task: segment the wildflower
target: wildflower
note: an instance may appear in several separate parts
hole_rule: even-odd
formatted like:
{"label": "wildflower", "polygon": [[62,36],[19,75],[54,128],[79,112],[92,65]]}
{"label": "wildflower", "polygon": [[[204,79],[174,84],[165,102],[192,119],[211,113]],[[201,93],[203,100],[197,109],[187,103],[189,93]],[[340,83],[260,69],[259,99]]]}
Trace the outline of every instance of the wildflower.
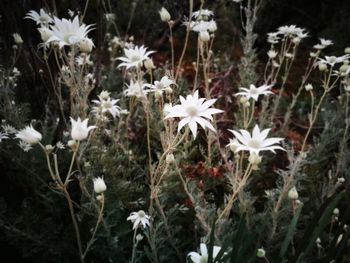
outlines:
{"label": "wildflower", "polygon": [[3,124],[5,125],[2,125],[2,128],[6,134],[13,134],[17,133],[17,130],[12,126],[7,124]]}
{"label": "wildflower", "polygon": [[23,44],[23,40],[20,34],[18,33],[13,33],[14,42],[18,45],[19,45]]}
{"label": "wildflower", "polygon": [[167,77],[169,76],[163,76],[160,81],[156,81],[155,80],[154,85],[145,84],[150,87],[150,91],[163,91],[171,85],[176,84],[172,80]]}
{"label": "wildflower", "polygon": [[27,126],[23,129],[17,132],[15,138],[17,138],[23,141],[28,144],[33,145],[39,143],[39,142],[42,138],[42,135],[32,127],[32,125],[28,126]]}
{"label": "wildflower", "polygon": [[269,50],[267,53],[267,54],[270,59],[274,59],[277,55],[277,52],[274,50]]}
{"label": "wildflower", "polygon": [[169,22],[171,20],[171,16],[169,12],[168,12],[166,8],[162,7],[160,11],[159,12],[159,16],[160,14],[161,21],[165,22]]}
{"label": "wildflower", "polygon": [[130,84],[128,85],[127,86],[127,90],[124,91],[124,93],[125,95],[130,97],[135,96],[138,98],[145,97],[149,90],[144,89],[149,85],[147,84],[141,83],[137,81],[135,82],[132,80],[130,80]]}
{"label": "wildflower", "polygon": [[32,146],[24,141],[20,141],[19,143],[19,147],[25,152],[27,152],[32,149]]}
{"label": "wildflower", "polygon": [[104,15],[106,20],[108,21],[106,22],[113,22],[114,21],[116,17],[115,14],[111,13],[107,13]]}
{"label": "wildflower", "polygon": [[92,29],[92,25],[87,26],[84,24],[80,25],[79,20],[79,16],[75,16],[74,20],[60,19],[54,16],[54,25],[50,26],[50,33],[53,35],[46,41],[49,43],[54,41],[58,42],[60,49],[64,46],[69,46],[78,44],[82,41],[87,39],[87,35]]}
{"label": "wildflower", "polygon": [[287,36],[302,36],[306,33],[302,32],[305,30],[294,25],[290,25],[288,26],[283,26],[279,27],[277,33],[280,34]]}
{"label": "wildflower", "polygon": [[76,58],[76,62],[79,66],[86,65],[91,65],[89,66],[93,65],[93,63],[90,59],[90,55],[87,55],[83,54],[81,55]]}
{"label": "wildflower", "polygon": [[264,151],[271,150],[274,154],[276,149],[285,150],[281,147],[274,144],[278,143],[284,139],[282,138],[267,138],[268,132],[269,134],[270,129],[264,129],[262,132],[257,124],[253,129],[252,135],[246,130],[240,129],[240,133],[233,130],[228,130],[233,133],[237,141],[232,141],[226,146],[231,147],[232,143],[236,148],[235,152],[244,151],[249,151],[251,155],[253,153],[259,155],[259,151]]}
{"label": "wildflower", "polygon": [[104,192],[107,188],[105,183],[103,179],[104,178],[98,177],[93,179],[93,184],[95,193],[100,194]]}
{"label": "wildflower", "polygon": [[150,58],[148,56],[156,51],[147,51],[147,47],[146,49],[143,45],[139,47],[137,46],[133,47],[135,48],[124,49],[125,57],[118,57],[117,59],[122,61],[123,62],[117,66],[120,67],[125,66],[127,70],[128,69],[134,67],[141,67],[144,61]]}
{"label": "wildflower", "polygon": [[315,45],[314,44],[314,48],[320,50],[324,49],[329,46],[334,44],[333,43],[331,40],[323,39],[324,38],[320,38],[320,43]]}
{"label": "wildflower", "polygon": [[291,188],[288,193],[288,198],[292,200],[297,200],[299,197],[298,193],[295,186]]}
{"label": "wildflower", "polygon": [[151,70],[155,68],[155,66],[152,59],[146,59],[144,62],[144,66],[147,70]]}
{"label": "wildflower", "polygon": [[321,63],[322,64],[329,65],[333,67],[335,64],[339,63],[343,63],[348,61],[350,57],[350,55],[346,55],[338,57],[334,56],[325,56],[325,58],[324,59],[320,58],[318,58],[319,61],[315,64],[318,64],[319,67]]}
{"label": "wildflower", "polygon": [[278,32],[274,32],[266,34],[268,35],[267,42],[271,44],[276,44],[278,43],[280,38],[279,39]]}
{"label": "wildflower", "polygon": [[120,117],[121,109],[118,105],[115,104],[120,100],[116,100],[112,99],[109,97],[105,99],[101,98],[101,96],[99,96],[99,99],[101,100],[95,100],[91,101],[93,102],[98,106],[94,107],[93,108],[93,112],[97,113],[101,113],[104,114],[104,113],[109,112],[113,117],[114,119],[116,116]]}
{"label": "wildflower", "polygon": [[211,115],[224,112],[221,110],[213,108],[208,108],[216,102],[216,99],[212,99],[205,101],[205,98],[198,98],[198,90],[192,95],[187,95],[186,100],[184,97],[180,96],[181,105],[172,106],[169,110],[169,114],[164,119],[176,117],[180,117],[181,119],[178,126],[178,133],[187,123],[191,131],[195,139],[196,138],[197,132],[197,124],[198,122],[203,129],[208,128],[214,132],[216,132],[214,127],[212,125],[207,119],[212,121],[213,119]]}
{"label": "wildflower", "polygon": [[85,139],[88,137],[89,131],[96,128],[96,126],[87,126],[88,124],[88,119],[86,119],[83,121],[81,121],[80,117],[79,117],[76,122],[72,117],[70,117],[71,123],[72,124],[71,135],[72,139],[75,140],[80,141]]}
{"label": "wildflower", "polygon": [[57,149],[64,150],[62,149],[66,149],[65,148],[64,144],[60,141],[59,140],[56,144]]}
{"label": "wildflower", "polygon": [[[192,261],[194,263],[206,263],[208,260],[208,251],[206,245],[203,243],[201,243],[200,246],[200,254],[196,252],[190,252],[188,255]],[[221,248],[220,246],[213,246],[213,259],[215,259],[219,252],[220,252]]]}
{"label": "wildflower", "polygon": [[345,55],[346,54],[350,54],[350,47],[346,47],[344,50]]}
{"label": "wildflower", "polygon": [[49,13],[47,13],[42,9],[40,9],[39,13],[33,10],[29,11],[24,18],[26,19],[30,19],[36,22],[36,24],[45,25],[47,26],[49,23],[53,22],[53,20]]}
{"label": "wildflower", "polygon": [[135,229],[140,225],[142,225],[144,229],[148,225],[149,227],[150,223],[150,216],[146,214],[143,210],[139,210],[138,212],[132,212],[128,218],[127,217],[127,221],[130,220],[133,224],[133,229]]}
{"label": "wildflower", "polygon": [[[192,31],[197,32],[199,33],[204,31],[215,32],[217,29],[217,25],[215,21],[214,20],[206,21],[201,20],[199,21],[194,21],[190,22],[190,27]],[[189,22],[185,22],[184,25],[187,25],[188,23]]]}
{"label": "wildflower", "polygon": [[175,159],[174,154],[170,153],[172,154],[168,154],[166,157],[166,163],[170,165],[171,164],[175,163]]}
{"label": "wildflower", "polygon": [[273,94],[269,89],[273,86],[271,85],[265,85],[265,84],[257,88],[256,89],[255,85],[251,84],[249,89],[241,87],[240,90],[242,90],[242,91],[235,94],[235,96],[239,95],[244,96],[248,99],[253,98],[257,102],[260,95],[264,95]]}

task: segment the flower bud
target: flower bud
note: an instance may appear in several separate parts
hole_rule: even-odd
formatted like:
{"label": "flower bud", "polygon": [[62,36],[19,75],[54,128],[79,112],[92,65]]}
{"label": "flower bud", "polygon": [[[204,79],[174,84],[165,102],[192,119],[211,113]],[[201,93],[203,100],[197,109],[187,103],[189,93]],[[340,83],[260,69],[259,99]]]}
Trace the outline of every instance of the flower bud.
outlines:
{"label": "flower bud", "polygon": [[155,92],[155,96],[156,100],[157,100],[161,99],[163,95],[163,91],[161,90],[156,90]]}
{"label": "flower bud", "polygon": [[99,97],[103,100],[108,100],[110,97],[110,93],[107,91],[103,90],[100,94]]}
{"label": "flower bud", "polygon": [[168,12],[166,8],[162,7],[160,11],[159,12],[159,16],[160,14],[161,21],[165,22],[169,22],[171,20],[171,16],[169,12]]}
{"label": "flower bud", "polygon": [[297,191],[295,187],[293,187],[289,190],[288,194],[288,198],[292,200],[297,200],[299,196]]}
{"label": "flower bud", "polygon": [[171,164],[175,163],[175,158],[173,154],[168,154],[166,157],[166,162],[167,164]]}
{"label": "flower bud", "polygon": [[143,240],[143,238],[142,234],[138,234],[136,237],[136,241],[139,242]]}
{"label": "flower bud", "polygon": [[346,47],[344,51],[346,55],[347,54],[350,54],[350,47]]}
{"label": "flower bud", "polygon": [[247,108],[250,107],[250,102],[248,101],[246,102],[245,102],[243,106]]}
{"label": "flower bud", "polygon": [[94,178],[93,181],[94,187],[94,191],[98,194],[100,194],[104,192],[107,188],[105,183],[103,179],[104,178],[98,177],[96,178]]}
{"label": "flower bud", "polygon": [[308,91],[312,91],[313,89],[313,88],[312,84],[308,84],[305,86],[305,90]]}
{"label": "flower bud", "polygon": [[320,71],[324,71],[327,70],[327,65],[323,63],[320,63],[318,66],[318,67]]}
{"label": "flower bud", "polygon": [[19,45],[23,44],[23,40],[20,35],[21,34],[15,33],[13,34],[14,42],[18,45]]}
{"label": "flower bud", "polygon": [[79,46],[81,52],[85,53],[89,53],[91,52],[93,47],[94,47],[94,45],[91,39],[87,38],[84,38],[84,39],[80,41]]}
{"label": "flower bud", "polygon": [[349,65],[345,64],[343,64],[339,69],[340,72],[342,73],[346,73],[349,67]]}
{"label": "flower bud", "polygon": [[254,166],[256,166],[261,163],[262,159],[262,157],[255,153],[251,153],[248,159],[249,163]]}
{"label": "flower bud", "polygon": [[209,31],[201,31],[199,34],[199,39],[203,42],[208,42],[210,40],[210,36],[208,32]]}
{"label": "flower bud", "polygon": [[257,250],[257,257],[260,258],[265,258],[266,252],[263,248],[261,248]]}
{"label": "flower bud", "polygon": [[167,94],[172,94],[173,93],[173,89],[169,86],[165,88],[166,95]]}
{"label": "flower bud", "polygon": [[152,59],[146,59],[144,62],[144,66],[147,70],[151,70],[155,68],[155,66]]}
{"label": "flower bud", "polygon": [[339,214],[339,209],[338,208],[334,208],[333,213],[333,215],[338,216]]}
{"label": "flower bud", "polygon": [[246,104],[244,103],[248,102],[248,98],[244,96],[243,96],[241,97],[240,98],[240,103],[242,104]]}
{"label": "flower bud", "polygon": [[46,145],[45,148],[46,152],[49,154],[54,150],[54,146],[53,146],[49,144],[50,145]]}
{"label": "flower bud", "polygon": [[71,151],[75,151],[77,146],[77,142],[74,140],[69,140],[67,143],[67,145],[73,150]]}
{"label": "flower bud", "polygon": [[270,59],[274,59],[277,55],[277,52],[273,50],[269,50],[267,53],[267,54]]}

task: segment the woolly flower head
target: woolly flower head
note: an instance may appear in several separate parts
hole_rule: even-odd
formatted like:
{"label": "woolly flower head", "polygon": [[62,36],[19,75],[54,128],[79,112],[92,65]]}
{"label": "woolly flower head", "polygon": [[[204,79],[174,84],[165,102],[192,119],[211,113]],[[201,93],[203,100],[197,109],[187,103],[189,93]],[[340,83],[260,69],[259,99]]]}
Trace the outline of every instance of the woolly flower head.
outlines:
{"label": "woolly flower head", "polygon": [[87,34],[92,30],[92,25],[87,26],[84,24],[80,25],[79,16],[75,16],[75,18],[71,20],[72,19],[60,19],[54,16],[54,25],[50,26],[50,30],[51,36],[46,42],[49,43],[54,41],[58,42],[60,49],[64,46],[69,46],[78,44],[83,41],[87,38]]}
{"label": "woolly flower head", "polygon": [[125,48],[124,50],[125,56],[123,57],[118,57],[117,59],[122,61],[123,62],[118,65],[118,67],[123,67],[124,65],[127,69],[135,67],[137,68],[142,66],[143,62],[148,59],[149,59],[149,55],[155,52],[156,51],[147,51],[147,48],[142,45],[143,46],[136,46],[132,48]]}
{"label": "woolly flower head", "polygon": [[36,24],[38,24],[46,26],[50,23],[54,21],[53,20],[50,14],[45,12],[45,10],[41,9],[40,9],[39,13],[33,10],[30,10],[26,15],[24,18],[26,19],[30,19],[36,22]]}
{"label": "woolly flower head", "polygon": [[96,128],[96,126],[89,126],[88,128],[88,119],[86,119],[83,121],[81,121],[80,117],[79,117],[76,122],[72,117],[70,118],[72,127],[71,132],[71,136],[73,140],[75,140],[80,141],[85,139],[88,137],[89,131]]}
{"label": "woolly flower head", "polygon": [[285,150],[281,146],[275,145],[284,139],[275,137],[273,138],[267,138],[268,132],[269,134],[270,129],[265,129],[261,131],[258,125],[255,126],[251,135],[247,130],[242,129],[238,132],[233,130],[228,130],[233,133],[235,137],[235,140],[230,140],[230,142],[227,146],[236,151],[234,152],[245,151],[249,151],[251,155],[253,153],[258,156],[260,151],[266,151],[268,150],[274,153],[276,149]]}
{"label": "woolly flower head", "polygon": [[257,88],[256,89],[255,85],[251,84],[249,89],[241,87],[240,90],[242,91],[237,93],[236,92],[235,96],[241,95],[239,96],[244,96],[248,99],[252,98],[256,101],[258,101],[259,96],[263,95],[274,94],[270,91],[270,87],[271,89],[272,85],[263,85]]}
{"label": "woolly flower head", "polygon": [[23,129],[17,132],[15,138],[17,138],[21,140],[27,144],[32,145],[39,143],[39,142],[42,138],[42,135],[32,127],[32,125],[28,126],[27,126]]}
{"label": "woolly flower head", "polygon": [[216,132],[214,127],[212,125],[207,119],[213,121],[212,114],[222,113],[223,111],[219,109],[210,108],[216,101],[216,99],[211,99],[206,101],[206,98],[198,98],[198,90],[192,95],[187,95],[186,100],[184,97],[180,96],[181,105],[172,106],[169,110],[169,114],[164,119],[176,117],[182,118],[178,126],[178,133],[187,123],[195,139],[196,138],[197,132],[197,122],[203,129],[208,128],[214,132]]}
{"label": "woolly flower head", "polygon": [[165,89],[170,87],[170,86],[175,84],[173,80],[169,79],[169,77],[167,76],[163,76],[160,81],[155,81],[154,84],[155,85],[145,84],[150,87],[150,91],[164,91]]}
{"label": "woolly flower head", "polygon": [[[195,252],[191,252],[187,255],[189,256],[193,263],[207,263],[208,259],[208,250],[206,246],[206,244],[202,243],[200,245],[200,253]],[[218,246],[213,246],[213,258],[214,260],[222,248]]]}
{"label": "woolly flower head", "polygon": [[143,210],[139,210],[138,212],[132,212],[128,218],[127,219],[128,222],[130,220],[133,224],[133,229],[135,229],[140,225],[142,225],[143,228],[145,228],[150,225],[150,216],[146,214]]}
{"label": "woolly flower head", "polygon": [[210,17],[214,15],[213,11],[206,9],[202,9],[194,12],[193,11],[192,18],[199,20],[207,20],[209,16]]}

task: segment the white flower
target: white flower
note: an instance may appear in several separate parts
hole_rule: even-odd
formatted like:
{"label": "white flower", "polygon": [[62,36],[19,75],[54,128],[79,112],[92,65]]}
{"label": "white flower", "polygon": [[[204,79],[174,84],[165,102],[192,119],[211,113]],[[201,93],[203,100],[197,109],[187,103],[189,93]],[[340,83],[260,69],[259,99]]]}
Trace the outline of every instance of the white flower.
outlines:
{"label": "white flower", "polygon": [[270,59],[274,59],[277,55],[277,52],[274,50],[269,50],[267,53],[267,54]]}
{"label": "white flower", "polygon": [[160,81],[155,81],[153,86],[148,84],[145,85],[150,87],[150,91],[163,91],[171,85],[175,84],[174,81],[173,81],[166,76],[163,76]]}
{"label": "white flower", "polygon": [[131,96],[135,96],[138,98],[145,97],[149,90],[144,89],[149,85],[147,84],[137,82],[139,81],[134,82],[133,80],[130,80],[130,84],[126,86],[128,87],[127,88],[124,92],[125,95],[130,97]]}
{"label": "white flower", "polygon": [[206,9],[202,9],[197,11],[196,11],[192,13],[192,18],[198,19],[199,20],[204,17],[209,17],[214,15],[213,11]]}
{"label": "white flower", "polygon": [[150,221],[150,216],[146,214],[143,210],[139,210],[138,212],[132,212],[128,218],[126,219],[129,220],[133,223],[133,229],[135,229],[140,225],[142,225],[145,229],[147,225],[149,226],[150,224],[149,219]]}
{"label": "white flower", "polygon": [[292,200],[297,200],[299,196],[297,190],[295,186],[294,186],[289,190],[288,194],[288,198]]}
{"label": "white flower", "polygon": [[178,126],[178,133],[187,123],[191,131],[195,139],[196,138],[197,132],[197,124],[198,122],[203,129],[207,128],[206,127],[215,132],[215,128],[212,125],[207,119],[212,121],[213,119],[211,115],[224,112],[221,110],[213,108],[208,108],[216,102],[216,99],[212,99],[205,101],[205,98],[198,98],[198,90],[192,95],[187,95],[186,100],[184,97],[180,96],[181,105],[172,106],[169,110],[169,114],[164,119],[176,117],[180,117],[181,119]]}
{"label": "white flower", "polygon": [[72,127],[71,132],[71,136],[73,140],[75,140],[80,141],[85,139],[88,137],[89,131],[96,128],[96,126],[87,126],[88,124],[88,119],[86,119],[83,121],[82,122],[79,116],[76,122],[71,116],[70,118]]}
{"label": "white flower", "polygon": [[124,49],[125,57],[118,57],[117,59],[122,61],[123,62],[117,66],[120,67],[125,66],[127,70],[128,69],[134,67],[141,67],[144,61],[150,58],[148,56],[156,51],[147,51],[147,47],[146,49],[143,45],[141,46],[135,46],[134,48]]}
{"label": "white flower", "polygon": [[113,117],[114,119],[117,115],[119,118],[122,111],[121,108],[117,105],[115,104],[120,100],[116,100],[112,99],[109,97],[105,99],[103,99],[100,95],[99,98],[101,100],[93,100],[92,102],[96,104],[98,106],[94,107],[93,108],[93,112],[97,113],[101,113],[103,114],[107,112],[109,112]]}
{"label": "white flower", "polygon": [[90,59],[90,55],[87,55],[83,54],[79,56],[76,59],[76,63],[80,66],[85,65],[89,65],[89,66],[93,65],[93,63]]}
{"label": "white flower", "polygon": [[256,89],[255,85],[251,84],[249,89],[241,87],[240,90],[242,90],[242,91],[235,94],[235,96],[242,95],[240,96],[244,96],[248,99],[253,98],[257,102],[260,95],[264,95],[273,94],[269,89],[273,86],[271,85],[267,85],[265,84],[257,88]]}
{"label": "white flower", "polygon": [[93,179],[93,184],[95,193],[99,194],[105,192],[107,188],[105,183],[103,179],[104,178],[98,177]]}
{"label": "white flower", "polygon": [[267,42],[272,44],[276,44],[278,43],[280,38],[279,39],[278,32],[274,32],[266,34],[268,35]]}
{"label": "white flower", "polygon": [[7,133],[5,132],[0,132],[0,142],[2,142],[2,140],[7,139],[9,138]]}
{"label": "white flower", "polygon": [[19,143],[19,147],[25,152],[27,152],[32,149],[32,146],[29,144],[23,141],[20,141]]}
{"label": "white flower", "polygon": [[18,33],[13,33],[14,42],[18,45],[19,45],[23,44],[23,40],[20,34]]}
{"label": "white flower", "polygon": [[65,148],[64,144],[60,141],[59,140],[56,144],[56,147],[61,150],[65,149]]}
{"label": "white flower", "polygon": [[251,155],[253,152],[258,156],[260,151],[264,151],[271,150],[274,154],[276,149],[285,150],[280,146],[274,144],[278,143],[284,139],[275,137],[273,138],[267,138],[268,132],[269,134],[270,129],[266,129],[262,131],[260,131],[259,125],[255,125],[253,130],[252,135],[246,130],[242,129],[238,132],[233,130],[228,130],[233,133],[237,141],[231,141],[227,146],[232,148],[232,145],[236,147],[235,152],[244,151],[249,151]]}
{"label": "white flower", "polygon": [[350,55],[345,55],[343,56],[338,57],[334,56],[325,56],[325,59],[319,58],[318,59],[320,60],[316,63],[317,65],[324,64],[328,65],[333,66],[338,63],[342,63],[348,61],[350,57]]}
{"label": "white flower", "polygon": [[305,30],[294,25],[289,25],[291,26],[282,26],[278,28],[278,34],[280,34],[288,36],[298,36],[298,37],[302,36],[307,33],[302,32]]}
{"label": "white flower", "polygon": [[[203,243],[201,243],[200,246],[200,254],[196,252],[190,252],[188,255],[192,261],[194,263],[207,263],[208,261],[208,251],[206,245]],[[214,260],[222,248],[218,246],[213,246],[213,258]]]}
{"label": "white flower", "polygon": [[257,251],[257,257],[260,258],[265,258],[266,254],[266,252],[263,248],[259,248]]}
{"label": "white flower", "polygon": [[53,21],[52,17],[42,9],[40,9],[39,13],[33,10],[29,11],[24,18],[27,19],[31,19],[37,23],[35,24],[47,25]]}
{"label": "white flower", "polygon": [[163,22],[169,22],[171,20],[171,16],[169,12],[168,12],[166,8],[162,7],[160,11],[159,12],[160,17]]}
{"label": "white flower", "polygon": [[32,125],[28,126],[27,126],[23,129],[17,132],[17,133],[15,137],[23,141],[28,144],[32,145],[36,144],[42,139],[42,135],[32,127]]}
{"label": "white flower", "polygon": [[58,42],[60,49],[64,46],[69,46],[78,44],[82,41],[87,38],[87,34],[92,30],[92,25],[87,26],[84,24],[80,25],[79,16],[75,16],[74,20],[60,19],[54,16],[54,25],[50,26],[50,31],[52,35],[47,41],[49,43],[54,41]]}
{"label": "white flower", "polygon": [[[190,23],[190,27],[192,31],[196,32],[200,33],[198,32],[206,31],[213,32],[217,30],[217,26],[215,21],[214,20],[206,21],[201,20],[199,21],[191,21]],[[185,22],[184,25],[187,25],[188,23],[189,22]]]}
{"label": "white flower", "polygon": [[2,125],[2,129],[3,129],[5,133],[9,134],[13,134],[17,133],[17,130],[12,126],[7,124],[3,124],[5,125]]}

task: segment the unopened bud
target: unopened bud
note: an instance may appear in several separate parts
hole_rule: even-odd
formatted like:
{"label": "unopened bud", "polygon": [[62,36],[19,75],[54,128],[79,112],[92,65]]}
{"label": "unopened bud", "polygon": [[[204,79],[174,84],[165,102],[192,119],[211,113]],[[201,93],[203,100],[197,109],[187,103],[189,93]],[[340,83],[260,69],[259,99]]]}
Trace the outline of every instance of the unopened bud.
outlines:
{"label": "unopened bud", "polygon": [[293,187],[289,190],[288,194],[288,198],[292,200],[297,200],[299,196],[297,191],[295,187]]}
{"label": "unopened bud", "polygon": [[210,40],[210,36],[208,32],[209,31],[201,31],[199,34],[199,39],[203,42],[208,42]]}
{"label": "unopened bud", "polygon": [[169,22],[171,20],[171,16],[169,12],[168,12],[166,8],[162,7],[160,11],[159,12],[160,17],[163,22]]}
{"label": "unopened bud", "polygon": [[260,258],[265,258],[266,254],[266,251],[262,248],[261,248],[257,250],[257,257]]}

